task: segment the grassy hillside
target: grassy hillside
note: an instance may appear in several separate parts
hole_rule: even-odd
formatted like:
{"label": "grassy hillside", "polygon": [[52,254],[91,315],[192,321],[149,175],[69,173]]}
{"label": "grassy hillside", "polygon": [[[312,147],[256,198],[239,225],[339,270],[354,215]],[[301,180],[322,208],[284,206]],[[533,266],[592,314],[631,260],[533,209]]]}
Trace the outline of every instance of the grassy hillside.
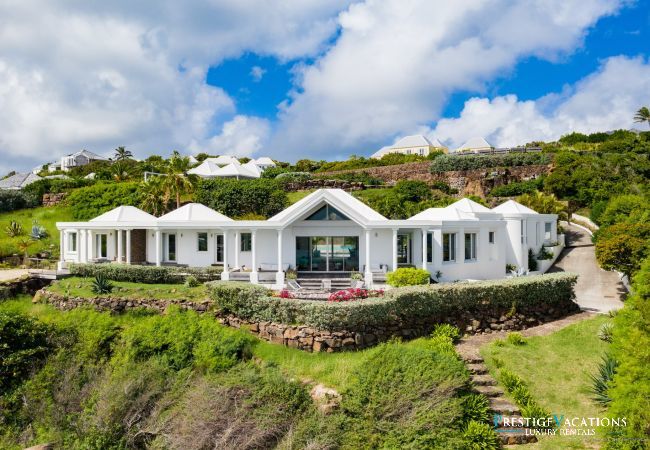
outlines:
{"label": "grassy hillside", "polygon": [[[18,245],[21,240],[28,238],[31,231],[32,225],[35,220],[46,229],[48,233],[48,237],[35,242],[29,248],[29,253],[34,254],[44,251],[48,251],[52,253],[55,258],[59,255],[59,234],[55,225],[57,221],[69,221],[73,220],[71,210],[66,206],[58,205],[53,207],[42,207],[13,211],[0,214],[0,257],[16,254],[20,254]],[[15,237],[8,237],[5,230],[12,220],[21,224],[26,235]]]}

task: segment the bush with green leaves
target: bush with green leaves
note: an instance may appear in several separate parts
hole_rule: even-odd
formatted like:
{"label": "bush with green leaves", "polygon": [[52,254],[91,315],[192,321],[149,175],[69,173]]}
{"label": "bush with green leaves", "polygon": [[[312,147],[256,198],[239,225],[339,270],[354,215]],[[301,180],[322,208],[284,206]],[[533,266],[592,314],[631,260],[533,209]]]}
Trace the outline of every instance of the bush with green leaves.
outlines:
{"label": "bush with green leaves", "polygon": [[184,284],[184,286],[189,288],[196,287],[200,285],[200,283],[197,278],[193,275],[190,275],[186,277]]}
{"label": "bush with green leaves", "polygon": [[523,194],[532,193],[538,190],[542,190],[543,188],[544,176],[533,179],[516,182],[512,182],[505,185],[497,186],[488,192],[491,197],[515,197]]}
{"label": "bush with green leaves", "polygon": [[526,344],[526,340],[522,334],[518,332],[509,332],[506,337],[506,341],[510,344],[517,346],[525,345]]}
{"label": "bush with green leaves", "polygon": [[467,155],[463,156],[457,155],[443,155],[435,158],[431,164],[431,172],[435,174],[451,171],[457,171],[483,169],[498,167],[510,167],[532,165],[545,165],[550,163],[551,159],[550,155],[543,153],[511,153],[500,155]]}
{"label": "bush with green leaves", "polygon": [[268,291],[260,286],[228,281],[207,282],[208,292],[218,311],[223,314],[233,314],[243,319],[305,325],[327,330],[353,330],[377,327],[407,326],[416,320],[430,320],[432,324],[439,322],[440,317],[452,317],[470,314],[507,313],[515,306],[517,312],[524,314],[546,308],[550,309],[572,311],[576,310],[574,287],[578,276],[570,273],[554,273],[550,274],[468,283],[438,284],[397,288],[386,291],[383,297],[349,302],[324,302],[315,300],[285,299],[269,296]]}
{"label": "bush with green leaves", "polygon": [[611,343],[613,338],[613,323],[611,322],[605,322],[607,323],[603,323],[599,329],[598,334],[599,339],[606,342]]}
{"label": "bush with green leaves", "polygon": [[38,201],[38,205],[42,204],[42,198],[45,193],[58,193],[69,192],[75,189],[90,186],[95,184],[95,180],[93,180],[82,178],[44,178],[28,185],[21,190],[23,192],[32,196]]}
{"label": "bush with green leaves", "polygon": [[73,218],[77,220],[88,220],[98,216],[103,213],[120,206],[137,206],[140,202],[139,183],[132,182],[126,183],[100,183],[90,186],[77,189],[71,192],[66,201],[70,206],[72,210]]}
{"label": "bush with green leaves", "polygon": [[112,292],[114,286],[104,275],[100,274],[95,276],[95,278],[92,283],[91,287],[92,293],[99,295],[104,294],[108,294]]}
{"label": "bush with green leaves", "polygon": [[430,283],[430,273],[424,269],[411,268],[403,267],[391,272],[387,273],[386,278],[387,282],[390,286],[399,287],[406,286],[425,285]]}
{"label": "bush with green leaves", "polygon": [[444,337],[448,338],[451,342],[455,344],[460,340],[460,332],[458,328],[450,324],[436,324],[431,335],[433,337]]}
{"label": "bush with green leaves", "polygon": [[536,271],[538,268],[538,264],[536,256],[532,249],[528,249],[528,270],[532,271]]}
{"label": "bush with green leaves", "polygon": [[258,214],[268,218],[278,213],[288,206],[288,198],[280,182],[272,179],[262,178],[253,180],[217,179],[201,179],[195,193],[195,201],[203,204],[230,217],[239,217],[249,214]]}
{"label": "bush with green leaves", "polygon": [[26,208],[32,208],[38,206],[40,203],[39,199],[34,195],[17,190],[0,190],[0,212],[9,212]]}
{"label": "bush with green leaves", "polygon": [[545,247],[543,245],[538,252],[536,256],[537,261],[538,260],[549,260],[553,258],[553,252],[552,252]]}
{"label": "bush with green leaves", "polygon": [[489,422],[491,418],[490,409],[490,403],[487,397],[484,395],[476,393],[471,393],[466,395],[462,398],[462,402],[464,415],[464,420],[468,422],[473,421],[485,423]]}
{"label": "bush with green leaves", "polygon": [[522,416],[540,419],[544,419],[550,428],[554,427],[554,424],[546,420],[551,414],[538,404],[524,380],[516,374],[508,369],[503,368],[499,370],[498,377],[499,382],[505,387],[506,391],[510,394],[517,405],[521,408]]}
{"label": "bush with green leaves", "polygon": [[599,364],[597,374],[590,374],[591,382],[592,382],[591,391],[594,401],[601,405],[606,407],[611,401],[608,391],[613,380],[617,369],[618,363],[616,359],[610,354],[605,354]]}
{"label": "bush with green leaves", "polygon": [[23,225],[13,219],[8,226],[5,227],[5,232],[8,237],[16,237],[20,236],[24,234],[24,230],[22,226]]}
{"label": "bush with green leaves", "polygon": [[103,276],[109,280],[151,284],[183,284],[189,276],[192,276],[201,282],[219,280],[221,275],[222,269],[217,267],[193,268],[187,267],[147,266],[116,264],[93,264],[73,263],[68,266],[70,273],[75,276],[88,277],[95,277],[99,275]]}
{"label": "bush with green leaves", "polygon": [[495,450],[501,448],[499,437],[492,427],[488,424],[472,420],[468,423],[463,435],[466,442],[464,448],[471,450]]}

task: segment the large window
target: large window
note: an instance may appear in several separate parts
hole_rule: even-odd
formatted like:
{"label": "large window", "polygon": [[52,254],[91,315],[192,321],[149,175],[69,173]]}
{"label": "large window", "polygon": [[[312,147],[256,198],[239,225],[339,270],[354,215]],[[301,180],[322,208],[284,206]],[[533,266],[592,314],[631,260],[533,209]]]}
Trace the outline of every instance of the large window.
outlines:
{"label": "large window", "polygon": [[472,261],[477,259],[477,243],[476,245],[477,237],[477,233],[465,233],[464,241],[465,245],[464,251],[465,255],[465,261]]}
{"label": "large window", "polygon": [[240,248],[242,252],[250,252],[252,249],[252,234],[250,233],[242,233],[240,236]]}
{"label": "large window", "polygon": [[489,240],[488,238],[489,244],[494,244],[495,242],[495,232],[493,231],[489,231],[489,236],[488,234]]}
{"label": "large window", "polygon": [[107,258],[107,234],[96,234],[95,237],[95,245],[97,258]]}
{"label": "large window", "polygon": [[305,219],[310,221],[314,220],[348,220],[350,219],[335,208],[327,204],[326,204],[315,212]]}
{"label": "large window", "polygon": [[545,234],[544,238],[545,240],[550,241],[551,239],[552,227],[552,223],[550,222],[545,222]]}
{"label": "large window", "polygon": [[452,262],[456,260],[456,254],[455,256],[456,246],[456,233],[443,233],[443,261],[448,262]]}
{"label": "large window", "polygon": [[358,237],[354,236],[341,236],[337,237],[317,236],[306,236],[302,237],[296,237],[296,265],[298,270],[303,271],[359,271],[359,266]]}
{"label": "large window", "polygon": [[217,235],[216,254],[216,262],[221,264],[224,260],[224,253],[223,236],[224,235],[221,234]]}
{"label": "large window", "polygon": [[208,233],[206,232],[201,232],[197,233],[197,248],[199,252],[204,252],[208,251]]}
{"label": "large window", "polygon": [[77,250],[77,233],[75,232],[70,232],[68,235],[68,251],[72,252],[76,252]]}
{"label": "large window", "polygon": [[427,233],[427,262],[432,264],[433,260],[433,237],[432,233]]}

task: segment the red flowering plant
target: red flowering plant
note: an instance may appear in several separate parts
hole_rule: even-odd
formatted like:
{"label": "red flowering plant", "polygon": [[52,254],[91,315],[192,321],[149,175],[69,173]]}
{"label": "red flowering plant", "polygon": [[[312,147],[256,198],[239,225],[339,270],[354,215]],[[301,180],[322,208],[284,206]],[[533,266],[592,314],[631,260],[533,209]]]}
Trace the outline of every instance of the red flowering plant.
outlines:
{"label": "red flowering plant", "polygon": [[329,295],[328,301],[333,302],[341,302],[352,301],[362,299],[379,297],[383,296],[384,292],[383,290],[370,290],[359,288],[349,288],[347,289],[338,291],[333,293]]}
{"label": "red flowering plant", "polygon": [[274,295],[277,297],[285,299],[291,299],[295,298],[293,293],[287,289],[283,289],[278,292]]}

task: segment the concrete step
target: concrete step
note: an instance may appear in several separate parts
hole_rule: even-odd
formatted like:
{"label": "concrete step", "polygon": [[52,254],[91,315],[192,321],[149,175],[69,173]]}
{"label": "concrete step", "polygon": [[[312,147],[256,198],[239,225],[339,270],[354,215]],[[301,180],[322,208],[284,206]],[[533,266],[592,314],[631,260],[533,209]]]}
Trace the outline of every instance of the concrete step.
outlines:
{"label": "concrete step", "polygon": [[473,382],[475,386],[496,386],[497,384],[496,380],[490,375],[488,374],[484,374],[486,375],[474,375],[471,377],[471,381]]}
{"label": "concrete step", "polygon": [[[501,441],[501,445],[519,445],[538,442],[537,438],[532,434],[532,431],[524,429],[521,429],[521,433],[519,430],[514,432],[499,432],[497,429],[497,433]],[[525,432],[528,431],[528,433]]]}
{"label": "concrete step", "polygon": [[490,411],[496,414],[507,415],[521,415],[519,408],[515,405],[509,401],[505,399],[500,397],[490,398]]}
{"label": "concrete step", "polygon": [[499,397],[503,396],[504,392],[501,388],[493,385],[477,385],[474,389],[475,391],[488,397]]}
{"label": "concrete step", "polygon": [[466,365],[471,374],[481,375],[482,374],[487,374],[488,372],[487,366],[481,363],[471,363]]}
{"label": "concrete step", "polygon": [[468,364],[476,364],[483,363],[484,361],[482,357],[478,356],[463,356],[463,360]]}

